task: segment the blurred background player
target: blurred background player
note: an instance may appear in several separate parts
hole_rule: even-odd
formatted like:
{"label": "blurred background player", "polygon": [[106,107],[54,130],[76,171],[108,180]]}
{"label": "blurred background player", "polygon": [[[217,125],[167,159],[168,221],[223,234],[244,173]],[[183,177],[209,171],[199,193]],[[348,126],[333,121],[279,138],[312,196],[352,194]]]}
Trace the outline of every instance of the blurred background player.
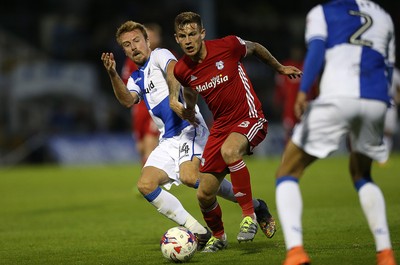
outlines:
{"label": "blurred background player", "polygon": [[[141,159],[142,165],[144,165],[147,159],[150,154],[158,144],[159,138],[159,132],[157,127],[150,115],[144,101],[134,105],[131,109],[131,123],[132,135],[136,142],[136,147]],[[150,43],[150,48],[153,50],[161,46],[162,42],[162,31],[161,26],[155,23],[144,24],[146,29]],[[126,84],[133,71],[137,70],[137,66],[130,58],[126,58],[121,71],[121,77],[124,83]]]}
{"label": "blurred background player", "polygon": [[397,68],[393,68],[393,75],[392,82],[389,94],[392,97],[391,104],[388,109],[385,117],[384,136],[383,140],[387,147],[390,155],[393,148],[393,135],[397,132],[398,128],[398,107],[400,103],[400,70]]}
{"label": "blurred background player", "polygon": [[[342,139],[348,135],[350,146],[349,169],[353,184],[357,192],[360,204],[375,242],[377,265],[396,265],[386,215],[386,204],[381,189],[373,182],[371,169],[373,159],[379,162],[386,161],[388,154],[386,147],[383,143],[384,120],[387,108],[390,103],[389,90],[391,71],[395,63],[395,43],[393,22],[389,14],[374,2],[365,0],[334,0],[314,7],[307,14],[305,36],[308,47],[304,67],[304,73],[295,106],[295,113],[301,120],[294,129],[292,138],[288,143],[282,156],[282,160],[276,175],[276,203],[287,252],[284,265],[301,265],[310,263],[310,259],[303,247],[302,211],[303,207],[299,181],[306,168],[318,159],[327,157],[339,148]],[[308,104],[307,93],[323,68],[318,98]]]}
{"label": "blurred background player", "polygon": [[[294,106],[300,85],[301,79],[298,78],[292,79],[284,75],[276,74],[275,76],[274,103],[276,108],[280,110],[281,116],[282,126],[284,130],[284,139],[285,145],[292,135],[292,131],[295,125],[299,120],[296,116],[294,112]],[[291,65],[296,67],[301,70],[303,69],[304,55],[305,51],[303,46],[295,45],[290,48],[289,58],[282,61],[282,65]],[[318,93],[318,87],[316,81],[315,84],[312,88],[308,93],[308,99],[314,99]]]}

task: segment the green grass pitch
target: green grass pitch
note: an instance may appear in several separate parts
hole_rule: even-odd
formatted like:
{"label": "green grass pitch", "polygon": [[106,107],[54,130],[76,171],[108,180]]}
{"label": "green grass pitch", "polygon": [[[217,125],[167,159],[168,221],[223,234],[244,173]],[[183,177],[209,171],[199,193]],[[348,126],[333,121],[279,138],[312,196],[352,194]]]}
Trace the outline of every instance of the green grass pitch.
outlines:
{"label": "green grass pitch", "polygon": [[[142,198],[135,189],[135,184],[140,172],[140,165],[115,165],[76,167],[42,166],[28,166],[5,169],[0,169],[0,264],[41,264],[127,264],[150,265],[171,264],[160,252],[159,241],[163,233],[176,224],[157,213],[155,208]],[[361,265],[375,264],[374,243],[359,205],[358,198],[348,175],[348,163],[346,157],[337,156],[315,162],[308,170],[300,183],[305,207],[303,213],[303,225],[305,245],[314,264],[332,265],[337,264]],[[229,242],[228,248],[218,253],[196,253],[189,264],[253,264],[282,264],[285,253],[282,231],[278,231],[272,239],[267,239],[260,231],[253,242],[239,244],[235,239],[241,219],[241,213],[238,205],[219,199],[223,212],[223,218]],[[400,155],[393,154],[388,164],[381,166],[374,164],[373,175],[375,182],[379,184],[386,198],[388,220],[394,249],[398,263],[400,259]],[[265,199],[276,216],[274,174],[279,162],[279,158],[269,157],[267,158],[247,158],[246,162],[252,175],[253,196]],[[204,224],[201,214],[198,207],[194,190],[186,187],[172,187],[172,192],[179,197],[188,211]]]}

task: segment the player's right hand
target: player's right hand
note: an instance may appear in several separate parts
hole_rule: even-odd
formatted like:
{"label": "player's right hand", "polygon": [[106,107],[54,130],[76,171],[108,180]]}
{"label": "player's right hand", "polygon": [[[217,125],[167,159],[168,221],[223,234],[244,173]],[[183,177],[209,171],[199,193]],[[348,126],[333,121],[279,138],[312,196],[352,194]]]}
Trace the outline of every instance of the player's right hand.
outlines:
{"label": "player's right hand", "polygon": [[300,120],[307,107],[308,107],[307,94],[301,91],[299,91],[297,95],[296,101],[294,106],[294,110],[296,117]]}
{"label": "player's right hand", "polygon": [[177,101],[171,101],[170,104],[170,108],[182,119],[187,121],[191,124],[195,126],[196,126],[200,123],[196,116],[195,117],[196,111],[193,109],[189,109],[185,108],[181,102]]}
{"label": "player's right hand", "polygon": [[112,72],[116,71],[116,64],[113,53],[102,53],[101,58],[102,61],[104,66],[109,73]]}

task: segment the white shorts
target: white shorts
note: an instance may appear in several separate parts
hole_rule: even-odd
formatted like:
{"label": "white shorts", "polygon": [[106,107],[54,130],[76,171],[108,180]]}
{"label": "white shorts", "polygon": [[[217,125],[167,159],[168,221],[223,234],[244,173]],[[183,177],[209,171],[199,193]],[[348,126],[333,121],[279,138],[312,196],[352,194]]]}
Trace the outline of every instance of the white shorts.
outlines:
{"label": "white shorts", "polygon": [[195,127],[191,125],[182,130],[180,135],[169,138],[161,138],[158,146],[152,151],[143,167],[152,166],[158,168],[166,172],[171,180],[162,186],[169,190],[173,184],[178,185],[182,184],[179,178],[179,166],[186,161],[191,161],[195,157],[201,159],[203,152],[209,133],[208,128],[201,126]]}
{"label": "white shorts", "polygon": [[304,114],[301,122],[295,127],[292,139],[293,142],[307,153],[318,158],[325,158],[339,148],[340,143],[344,137],[349,136],[352,151],[361,153],[379,162],[383,162],[387,160],[388,156],[388,151],[382,141],[383,137],[384,119],[387,108],[386,104],[380,101],[363,99],[342,98],[338,99],[317,99],[310,103],[308,110]]}

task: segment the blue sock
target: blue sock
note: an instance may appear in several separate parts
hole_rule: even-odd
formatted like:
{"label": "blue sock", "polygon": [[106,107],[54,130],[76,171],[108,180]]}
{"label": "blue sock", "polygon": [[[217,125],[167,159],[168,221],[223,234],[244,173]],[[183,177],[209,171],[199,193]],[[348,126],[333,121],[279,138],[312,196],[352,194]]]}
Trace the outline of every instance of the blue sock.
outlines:
{"label": "blue sock", "polygon": [[155,190],[148,194],[143,197],[148,201],[151,202],[161,193],[162,189],[159,187],[158,186]]}
{"label": "blue sock", "polygon": [[360,188],[367,183],[372,182],[373,182],[371,177],[369,176],[365,177],[364,177],[354,183],[354,185],[357,191],[359,191]]}
{"label": "blue sock", "polygon": [[299,179],[296,178],[292,176],[287,175],[289,176],[285,176],[279,177],[276,181],[276,186],[277,186],[281,183],[285,181],[293,181],[297,183],[299,182]]}

